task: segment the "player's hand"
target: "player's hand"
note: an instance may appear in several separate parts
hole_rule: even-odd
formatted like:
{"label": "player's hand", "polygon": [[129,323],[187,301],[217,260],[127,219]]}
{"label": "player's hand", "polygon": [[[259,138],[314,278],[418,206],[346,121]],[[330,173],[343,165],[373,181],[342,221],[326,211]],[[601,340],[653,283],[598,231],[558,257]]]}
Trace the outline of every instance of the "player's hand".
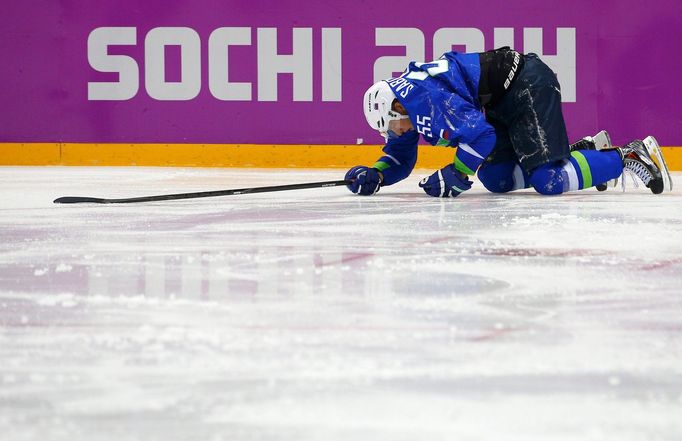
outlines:
{"label": "player's hand", "polygon": [[421,181],[418,185],[429,195],[435,197],[454,197],[471,188],[472,183],[465,174],[461,173],[455,169],[453,165],[449,164]]}
{"label": "player's hand", "polygon": [[379,191],[383,179],[381,173],[376,169],[363,166],[356,166],[347,171],[345,178],[347,180],[353,180],[353,183],[347,185],[347,187],[351,192],[362,195],[373,195]]}

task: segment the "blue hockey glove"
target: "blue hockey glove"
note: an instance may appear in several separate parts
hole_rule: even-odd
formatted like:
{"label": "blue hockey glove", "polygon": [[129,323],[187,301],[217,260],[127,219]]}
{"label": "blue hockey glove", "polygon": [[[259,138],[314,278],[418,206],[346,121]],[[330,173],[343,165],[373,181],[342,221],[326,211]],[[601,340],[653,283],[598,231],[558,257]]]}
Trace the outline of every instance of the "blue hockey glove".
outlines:
{"label": "blue hockey glove", "polygon": [[435,197],[456,197],[461,193],[471,188],[472,182],[468,180],[468,177],[456,170],[451,163],[421,181],[418,185],[429,195]]}
{"label": "blue hockey glove", "polygon": [[347,185],[347,187],[351,192],[362,195],[371,195],[378,192],[382,182],[382,178],[378,170],[364,166],[356,166],[347,171],[344,179],[353,181],[352,183]]}

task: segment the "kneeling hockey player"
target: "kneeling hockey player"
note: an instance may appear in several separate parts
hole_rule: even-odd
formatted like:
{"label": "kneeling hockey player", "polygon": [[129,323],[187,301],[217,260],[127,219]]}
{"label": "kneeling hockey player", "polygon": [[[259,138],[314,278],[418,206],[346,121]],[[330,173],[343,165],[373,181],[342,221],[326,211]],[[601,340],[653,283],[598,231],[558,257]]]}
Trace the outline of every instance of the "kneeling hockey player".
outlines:
{"label": "kneeling hockey player", "polygon": [[672,182],[657,142],[653,137],[633,141],[622,147],[612,147],[607,133],[603,131],[570,146],[561,109],[560,86],[553,71],[534,54],[522,54],[505,47],[493,51],[466,54],[447,52],[439,59],[429,63],[412,62],[400,77],[380,81],[369,88],[363,97],[364,113],[370,126],[380,132],[386,140],[384,154],[372,167],[355,166],[346,173],[346,178],[354,181],[347,187],[354,193],[369,195],[376,193],[380,187],[393,184],[407,177],[416,163],[419,134],[432,145],[456,147],[454,161],[421,181],[419,185],[427,194],[437,197],[454,197],[471,188],[472,183],[468,178],[476,173],[484,186],[491,192],[501,193],[532,187],[541,194],[550,195],[597,186],[598,190],[605,190],[607,182],[618,178],[625,171],[633,173],[655,194],[671,189]]}

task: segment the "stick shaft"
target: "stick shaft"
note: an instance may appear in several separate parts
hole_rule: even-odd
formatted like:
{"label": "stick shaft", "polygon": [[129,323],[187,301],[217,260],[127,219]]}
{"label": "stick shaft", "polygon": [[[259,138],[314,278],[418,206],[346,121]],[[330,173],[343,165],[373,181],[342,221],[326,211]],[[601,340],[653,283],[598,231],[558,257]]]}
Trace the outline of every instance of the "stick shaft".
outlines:
{"label": "stick shaft", "polygon": [[199,192],[170,194],[129,198],[114,199],[87,197],[71,196],[61,197],[54,200],[54,203],[68,204],[73,203],[98,203],[102,204],[152,202],[159,201],[223,196],[245,194],[283,191],[316,188],[340,186],[350,184],[352,180],[339,180],[337,181],[329,181],[295,184],[237,189]]}

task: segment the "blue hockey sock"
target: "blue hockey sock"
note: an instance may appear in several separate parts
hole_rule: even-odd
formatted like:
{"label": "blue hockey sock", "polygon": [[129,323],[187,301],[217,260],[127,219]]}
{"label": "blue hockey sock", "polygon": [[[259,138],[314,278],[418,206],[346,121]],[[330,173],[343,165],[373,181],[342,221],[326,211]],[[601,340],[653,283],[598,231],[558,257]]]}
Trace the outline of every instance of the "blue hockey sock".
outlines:
{"label": "blue hockey sock", "polygon": [[517,162],[510,161],[496,164],[484,163],[479,169],[477,175],[479,179],[488,191],[496,193],[502,193],[530,187],[528,174],[524,171]]}
{"label": "blue hockey sock", "polygon": [[531,185],[541,194],[551,195],[560,194],[567,191],[572,191],[587,188],[604,183],[621,175],[623,168],[623,164],[619,153],[614,150],[603,151],[581,150],[571,152],[571,156],[558,164],[550,164],[539,167],[532,172],[530,180]]}

